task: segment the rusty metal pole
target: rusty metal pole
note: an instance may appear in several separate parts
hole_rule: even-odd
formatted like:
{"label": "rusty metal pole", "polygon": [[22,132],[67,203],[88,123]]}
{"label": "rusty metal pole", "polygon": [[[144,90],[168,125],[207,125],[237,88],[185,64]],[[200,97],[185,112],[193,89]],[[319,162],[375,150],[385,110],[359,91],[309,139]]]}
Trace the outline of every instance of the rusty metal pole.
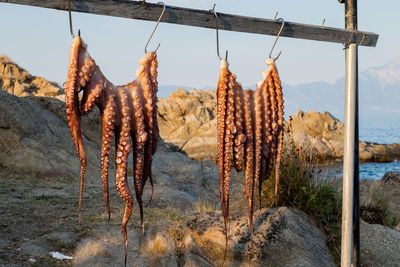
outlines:
{"label": "rusty metal pole", "polygon": [[[343,198],[342,221],[342,230],[341,267],[350,267],[353,260],[353,266],[360,266],[360,227],[359,204],[359,162],[358,109],[358,45],[349,40],[350,45],[346,46],[346,78],[345,101],[345,126],[344,149],[343,178]],[[346,29],[357,31],[357,0],[338,0],[345,3],[345,23]]]}

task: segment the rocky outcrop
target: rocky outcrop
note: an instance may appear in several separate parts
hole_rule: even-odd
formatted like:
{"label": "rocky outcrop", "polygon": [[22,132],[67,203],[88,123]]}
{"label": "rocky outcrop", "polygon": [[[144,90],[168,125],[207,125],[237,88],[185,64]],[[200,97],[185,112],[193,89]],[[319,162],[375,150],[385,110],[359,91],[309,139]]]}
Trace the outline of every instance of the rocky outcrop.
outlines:
{"label": "rocky outcrop", "polygon": [[[228,244],[225,265],[227,266],[335,266],[326,244],[324,235],[307,216],[299,210],[282,207],[271,209],[264,209],[256,213],[254,234],[250,236],[246,216],[234,216],[231,225],[231,234]],[[163,223],[148,228],[143,238],[140,234],[140,229],[135,229],[131,235],[128,262],[134,266],[219,266],[223,263],[225,246],[224,223],[220,212],[207,212],[193,215],[180,225]],[[118,266],[122,264],[122,239],[119,233],[119,229],[109,227],[96,232],[95,236],[84,240],[79,243],[76,251],[74,263],[78,266],[86,266],[96,264],[103,266],[112,263]]]}
{"label": "rocky outcrop", "polygon": [[165,99],[159,99],[158,108],[158,114],[160,133],[165,142],[174,144],[191,158],[198,160],[213,160],[217,152],[217,130],[216,117],[217,107],[215,91],[211,90],[192,90],[190,93],[182,89],[179,89]]}
{"label": "rocky outcrop", "polygon": [[[65,105],[62,101],[54,98],[38,97],[21,98],[0,90],[0,166],[22,173],[36,173],[53,176],[60,175],[79,177],[79,163],[66,120]],[[153,175],[156,185],[154,203],[158,203],[160,207],[172,206],[178,208],[193,208],[200,198],[216,202],[218,193],[217,167],[211,162],[201,163],[190,159],[181,153],[170,151],[161,140],[158,149],[153,161]],[[99,184],[100,164],[100,144],[101,140],[100,113],[96,110],[82,118],[82,129],[88,160],[88,182]],[[130,157],[129,163],[133,162]],[[113,169],[112,161],[110,162]]]}
{"label": "rocky outcrop", "polygon": [[[327,112],[322,112],[312,111],[307,113],[299,110],[295,115],[292,115],[286,125],[286,129],[291,133],[285,136],[287,142],[292,141],[295,147],[299,148],[304,156],[307,158],[317,157],[322,160],[339,159],[343,158],[344,148],[344,124]],[[400,144],[395,143],[391,144],[380,144],[368,142],[359,142],[359,157],[361,161],[386,162],[400,159]]]}
{"label": "rocky outcrop", "polygon": [[[160,134],[165,141],[176,146],[178,150],[182,151],[192,158],[198,160],[214,160],[217,153],[217,139],[216,98],[215,91],[209,90],[205,91],[201,90],[193,90],[189,92],[179,89],[165,99],[160,99],[158,112],[160,129]],[[285,143],[300,149],[304,157],[311,159],[316,157],[321,161],[327,161],[335,159],[342,159],[344,150],[343,144],[344,126],[342,122],[335,118],[328,112],[320,112],[313,111],[306,113],[299,110],[286,124]],[[379,144],[367,142],[360,142],[359,146],[360,150],[360,161],[386,162],[400,159],[400,144]]]}
{"label": "rocky outcrop", "polygon": [[54,97],[60,95],[62,91],[60,87],[54,82],[50,82],[45,79],[44,78],[30,75],[28,72],[10,60],[7,56],[3,55],[2,57],[0,54],[0,89],[4,90],[8,92],[17,96],[26,96],[30,95],[39,96],[49,96]]}
{"label": "rocky outcrop", "polygon": [[314,111],[307,113],[299,111],[294,115],[292,115],[286,125],[286,141],[292,142],[295,147],[299,148],[305,157],[310,157],[316,155],[322,158],[332,159],[342,157],[343,153],[343,141],[344,127],[342,123],[327,112],[323,112],[321,113]]}
{"label": "rocky outcrop", "polygon": [[398,266],[400,262],[400,232],[394,230],[381,225],[375,224],[361,223],[360,228],[360,239],[361,261],[361,265],[370,267],[379,266]]}
{"label": "rocky outcrop", "polygon": [[[75,176],[79,174],[79,161],[66,122],[62,120],[50,111],[45,109],[34,100],[27,98],[21,98],[0,90],[0,162],[1,166],[24,173],[35,173],[68,175]],[[99,170],[97,159],[99,146],[84,137],[88,155],[88,175],[93,174]],[[49,101],[58,101],[61,106],[61,101],[53,99]]]}
{"label": "rocky outcrop", "polygon": [[[332,258],[327,247],[324,235],[309,218],[306,214],[296,209],[291,209],[284,207],[270,209],[263,209],[256,213],[254,228],[254,233],[250,235],[247,216],[241,217],[233,216],[231,224],[230,235],[225,261],[228,266],[235,266],[241,264],[245,266],[335,266]],[[204,256],[215,265],[219,265],[223,262],[225,246],[224,233],[224,224],[220,213],[196,214],[187,224],[189,231],[186,232],[184,239],[191,235],[190,241],[186,241],[186,246],[190,251]]]}

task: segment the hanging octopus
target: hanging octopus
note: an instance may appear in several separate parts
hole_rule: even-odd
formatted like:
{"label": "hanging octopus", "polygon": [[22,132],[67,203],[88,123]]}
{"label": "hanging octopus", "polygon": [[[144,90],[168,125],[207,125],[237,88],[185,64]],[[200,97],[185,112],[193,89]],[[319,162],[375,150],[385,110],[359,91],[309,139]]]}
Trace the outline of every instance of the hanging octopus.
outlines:
{"label": "hanging octopus", "polygon": [[[153,186],[151,169],[152,157],[156,151],[159,134],[157,119],[157,93],[158,89],[157,76],[157,70],[158,64],[155,52],[146,53],[139,61],[139,67],[136,72],[137,80],[122,86],[115,86],[105,78],[100,69],[87,52],[87,47],[80,37],[75,37],[71,45],[68,70],[68,75],[64,90],[66,97],[66,105],[68,121],[75,147],[81,163],[80,172],[79,221],[81,212],[84,177],[87,164],[87,160],[81,132],[81,116],[91,111],[96,104],[101,113],[102,129],[101,156],[101,175],[105,199],[105,204],[110,218],[110,210],[108,188],[108,164],[112,138],[115,137],[116,159],[116,189],[125,202],[125,209],[122,221],[122,232],[124,237],[125,255],[125,265],[127,257],[127,236],[126,227],[132,213],[133,205],[133,197],[127,181],[127,163],[129,152],[133,149],[134,183],[134,187],[140,211],[142,231],[144,229],[143,220],[143,205],[142,200],[143,190],[148,178]],[[79,94],[83,90],[83,96],[79,103]]]}
{"label": "hanging octopus", "polygon": [[279,168],[283,146],[283,97],[280,79],[273,59],[267,59],[268,70],[262,72],[263,80],[258,83],[258,88],[254,91],[250,89],[243,91],[234,74],[229,71],[227,61],[222,58],[217,89],[217,101],[218,153],[217,163],[219,167],[221,209],[224,219],[227,239],[229,234],[229,185],[232,162],[237,171],[245,170],[245,195],[247,199],[249,212],[249,221],[251,232],[253,231],[253,218],[256,186],[258,182],[258,193],[261,206],[261,195],[262,183],[270,176],[275,162],[275,193],[277,195],[280,172]]}

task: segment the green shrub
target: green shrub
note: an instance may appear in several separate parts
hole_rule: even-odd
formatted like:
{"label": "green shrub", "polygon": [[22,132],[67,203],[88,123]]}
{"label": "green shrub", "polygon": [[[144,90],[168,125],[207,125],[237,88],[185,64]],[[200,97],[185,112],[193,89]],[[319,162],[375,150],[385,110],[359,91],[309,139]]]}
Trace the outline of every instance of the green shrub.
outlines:
{"label": "green shrub", "polygon": [[323,230],[326,235],[328,245],[336,261],[340,260],[340,234],[341,212],[341,201],[335,188],[329,183],[329,179],[319,177],[312,162],[303,158],[299,150],[290,149],[284,152],[281,163],[281,173],[277,197],[274,193],[275,174],[273,172],[270,178],[263,183],[262,192],[262,201],[268,205],[286,206],[299,208],[311,216],[319,227]]}

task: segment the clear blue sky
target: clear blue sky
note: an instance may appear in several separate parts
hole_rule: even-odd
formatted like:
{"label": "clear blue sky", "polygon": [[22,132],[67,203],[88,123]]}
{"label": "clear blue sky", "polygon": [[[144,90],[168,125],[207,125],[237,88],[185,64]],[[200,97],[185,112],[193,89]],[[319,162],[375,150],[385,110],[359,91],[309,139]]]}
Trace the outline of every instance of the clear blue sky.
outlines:
{"label": "clear blue sky", "polygon": [[[67,68],[68,52],[71,41],[69,30],[68,12],[10,4],[0,3],[0,54],[5,54],[33,74],[61,83],[65,80]],[[149,49],[153,49],[161,41],[159,52],[159,81],[161,85],[182,85],[200,88],[209,86],[216,87],[219,64],[215,50],[215,30],[168,24],[160,24]],[[128,19],[77,13],[73,12],[73,20],[75,32],[79,28],[91,54],[108,78],[116,84],[122,84],[135,79],[135,72],[138,60],[143,54],[144,45],[155,23]],[[276,11],[280,11],[278,15],[288,21],[320,25],[324,17],[325,25],[331,27],[344,27],[344,6],[336,0],[284,0],[224,1],[195,0],[189,1],[177,0],[169,1],[165,0],[165,4],[208,10],[216,3],[216,10],[220,12],[267,18],[273,18]],[[280,38],[275,51],[282,49],[283,53],[277,64],[284,82],[292,85],[314,81],[325,81],[332,82],[344,75],[344,53],[342,44],[335,44],[285,38]],[[399,21],[400,1],[396,0],[376,1],[370,0],[359,0],[359,29],[379,33],[378,48],[360,48],[360,71],[372,66],[383,65],[400,54],[400,46]],[[265,67],[264,63],[274,38],[269,36],[220,31],[221,50],[229,49],[231,68],[237,75],[239,81],[246,85],[255,84],[260,78],[260,73]]]}

